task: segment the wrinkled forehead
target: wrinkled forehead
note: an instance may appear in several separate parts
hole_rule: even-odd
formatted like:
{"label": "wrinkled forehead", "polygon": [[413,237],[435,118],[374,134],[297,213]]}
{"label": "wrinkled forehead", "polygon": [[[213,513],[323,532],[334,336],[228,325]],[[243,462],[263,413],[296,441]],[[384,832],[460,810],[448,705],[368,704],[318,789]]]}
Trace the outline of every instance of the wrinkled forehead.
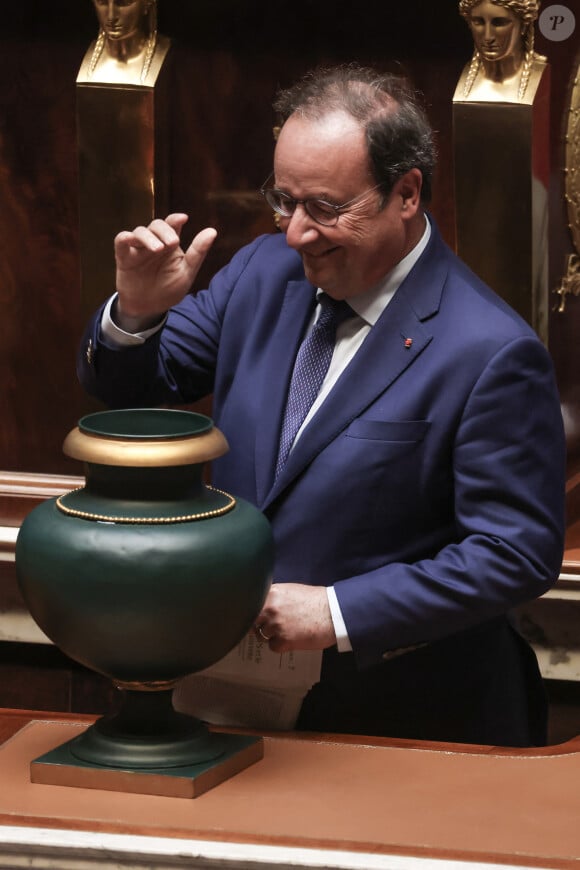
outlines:
{"label": "wrinkled forehead", "polygon": [[280,155],[295,151],[299,153],[318,154],[323,162],[325,158],[325,153],[335,149],[344,150],[360,149],[362,153],[366,153],[364,126],[344,110],[336,110],[314,117],[297,112],[291,114],[279,131],[274,154]]}
{"label": "wrinkled forehead", "polygon": [[298,115],[291,115],[280,131],[274,154],[274,168],[277,185],[297,191],[296,196],[305,190],[310,193],[334,189],[334,184],[346,178],[353,182],[355,193],[360,183],[367,183],[372,177],[364,129],[348,115],[341,113],[314,120]]}

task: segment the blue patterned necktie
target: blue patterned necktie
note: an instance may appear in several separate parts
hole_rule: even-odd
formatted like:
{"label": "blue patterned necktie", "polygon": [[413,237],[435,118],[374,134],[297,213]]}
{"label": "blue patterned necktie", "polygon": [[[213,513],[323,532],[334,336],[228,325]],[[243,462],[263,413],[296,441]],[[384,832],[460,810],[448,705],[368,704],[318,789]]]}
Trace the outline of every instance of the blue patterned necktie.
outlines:
{"label": "blue patterned necktie", "polygon": [[325,294],[321,294],[319,298],[321,309],[318,319],[303,341],[298,351],[290,384],[285,414],[282,426],[278,457],[275,474],[277,478],[286,461],[297,433],[301,426],[319,392],[331,362],[335,343],[337,325],[355,313],[346,302],[335,300]]}

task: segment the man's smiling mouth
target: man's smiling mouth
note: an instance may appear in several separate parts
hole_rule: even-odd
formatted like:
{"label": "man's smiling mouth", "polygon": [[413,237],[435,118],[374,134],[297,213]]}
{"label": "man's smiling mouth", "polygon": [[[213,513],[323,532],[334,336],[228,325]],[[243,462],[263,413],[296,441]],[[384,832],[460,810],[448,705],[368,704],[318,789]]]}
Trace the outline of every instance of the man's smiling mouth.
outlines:
{"label": "man's smiling mouth", "polygon": [[317,260],[322,259],[326,257],[339,250],[339,246],[336,246],[319,253],[315,253],[310,251],[302,251],[301,253],[303,257]]}

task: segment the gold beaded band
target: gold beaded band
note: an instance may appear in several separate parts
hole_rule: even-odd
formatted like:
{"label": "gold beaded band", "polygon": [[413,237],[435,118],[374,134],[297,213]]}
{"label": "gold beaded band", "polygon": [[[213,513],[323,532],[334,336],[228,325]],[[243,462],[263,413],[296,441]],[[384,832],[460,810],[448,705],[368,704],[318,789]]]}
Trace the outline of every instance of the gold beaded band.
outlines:
{"label": "gold beaded band", "polygon": [[122,681],[115,679],[114,682],[115,686],[119,689],[146,692],[156,692],[168,690],[173,690],[179,681],[179,678],[167,680],[141,682],[137,681]]}
{"label": "gold beaded band", "polygon": [[[188,522],[222,516],[234,508],[237,500],[229,494],[212,486],[206,485],[206,488],[225,496],[228,500],[224,506],[206,511],[202,511],[192,514],[169,517],[120,517],[98,514],[67,507],[62,500],[68,493],[57,498],[56,503],[57,508],[66,515],[83,519],[87,519],[110,523],[129,524],[168,524]],[[85,487],[80,487],[72,492],[79,491]]]}

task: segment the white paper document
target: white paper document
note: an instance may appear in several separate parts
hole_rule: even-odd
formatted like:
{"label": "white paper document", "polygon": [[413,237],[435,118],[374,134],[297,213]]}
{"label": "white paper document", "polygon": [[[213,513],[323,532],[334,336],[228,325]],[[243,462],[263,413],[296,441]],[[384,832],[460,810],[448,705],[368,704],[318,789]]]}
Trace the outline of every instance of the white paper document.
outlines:
{"label": "white paper document", "polygon": [[176,710],[193,715],[211,724],[229,726],[289,730],[294,727],[304,696],[320,678],[322,651],[294,651],[280,654],[272,652],[266,644],[250,633],[226,656],[211,667],[182,679],[174,690],[173,703]]}

